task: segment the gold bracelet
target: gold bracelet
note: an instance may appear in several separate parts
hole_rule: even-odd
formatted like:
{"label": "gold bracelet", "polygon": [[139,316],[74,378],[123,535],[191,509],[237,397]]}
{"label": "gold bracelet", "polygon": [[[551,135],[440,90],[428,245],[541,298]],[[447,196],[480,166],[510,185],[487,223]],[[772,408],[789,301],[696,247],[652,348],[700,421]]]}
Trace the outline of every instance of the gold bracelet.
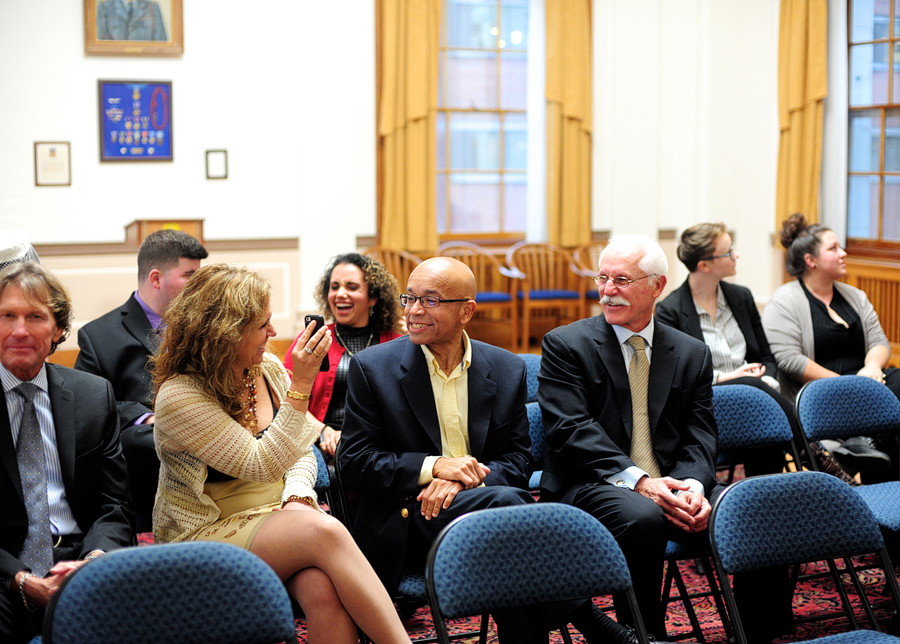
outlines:
{"label": "gold bracelet", "polygon": [[302,497],[298,495],[292,495],[285,499],[282,504],[282,508],[289,503],[294,502],[301,502],[313,507],[312,503],[308,497]]}
{"label": "gold bracelet", "polygon": [[311,393],[301,393],[293,390],[289,390],[285,393],[287,397],[292,398],[296,400],[307,401],[311,398]]}

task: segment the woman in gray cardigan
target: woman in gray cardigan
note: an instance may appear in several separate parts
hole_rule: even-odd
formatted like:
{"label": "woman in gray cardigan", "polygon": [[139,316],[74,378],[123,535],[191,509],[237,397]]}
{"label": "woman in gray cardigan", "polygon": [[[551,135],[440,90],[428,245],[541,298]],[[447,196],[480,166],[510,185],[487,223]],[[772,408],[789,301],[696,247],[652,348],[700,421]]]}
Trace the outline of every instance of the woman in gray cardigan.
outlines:
{"label": "woman in gray cardigan", "polygon": [[[762,315],[763,325],[777,363],[782,393],[792,400],[804,383],[816,379],[854,374],[871,378],[888,386],[900,398],[900,372],[896,369],[886,369],[890,356],[890,346],[875,311],[864,292],[838,280],[846,276],[845,253],[834,232],[821,224],[807,225],[803,215],[794,214],[782,225],[781,242],[786,249],[786,271],[798,279],[778,288],[772,296]],[[834,453],[846,467],[848,457],[867,455],[858,460],[867,462],[886,459],[886,455],[873,454],[871,446],[861,439],[850,439]]]}

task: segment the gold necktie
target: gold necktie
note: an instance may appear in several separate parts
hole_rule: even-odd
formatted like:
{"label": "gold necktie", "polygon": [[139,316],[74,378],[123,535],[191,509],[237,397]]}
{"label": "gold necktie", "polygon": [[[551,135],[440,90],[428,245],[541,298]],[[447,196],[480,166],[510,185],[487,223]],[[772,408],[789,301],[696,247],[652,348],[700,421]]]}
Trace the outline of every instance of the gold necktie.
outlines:
{"label": "gold necktie", "polygon": [[645,351],[645,340],[641,336],[633,335],[626,341],[634,350],[631,360],[628,374],[632,403],[632,438],[630,452],[630,457],[636,466],[643,470],[652,478],[658,478],[661,474],[652,443],[648,413],[648,401],[649,363]]}

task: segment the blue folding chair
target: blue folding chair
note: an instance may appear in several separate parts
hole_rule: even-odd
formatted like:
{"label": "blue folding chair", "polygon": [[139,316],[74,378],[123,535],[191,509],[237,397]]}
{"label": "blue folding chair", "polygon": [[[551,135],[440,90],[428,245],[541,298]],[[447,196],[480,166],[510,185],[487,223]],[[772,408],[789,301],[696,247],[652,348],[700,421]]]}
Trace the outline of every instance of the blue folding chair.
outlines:
{"label": "blue folding chair", "polygon": [[537,402],[528,402],[526,405],[526,412],[528,417],[529,433],[532,444],[532,453],[535,469],[529,480],[529,490],[535,490],[539,489],[542,472],[542,460],[546,445],[546,435],[542,420],[542,415],[540,407]]}
{"label": "blue folding chair", "polygon": [[112,642],[165,642],[169,644],[270,644],[278,642],[296,642],[296,630],[290,599],[282,581],[263,560],[243,548],[215,542],[189,542],[118,550],[88,563],[69,577],[51,600],[44,619],[43,640],[45,644],[108,644]]}
{"label": "blue folding chair", "polygon": [[[855,489],[831,475],[819,472],[799,472],[755,477],[736,482],[720,495],[712,511],[709,524],[710,539],[714,558],[738,644],[748,643],[728,575],[778,566],[870,554],[878,555],[895,607],[900,608],[900,589],[879,528],[872,514]],[[839,634],[813,640],[821,643],[870,642],[900,642],[899,638],[872,631],[860,631],[839,577],[836,581],[850,625],[855,632]],[[871,610],[864,593],[859,600]],[[759,614],[743,618],[760,619]]]}
{"label": "blue folding chair", "polygon": [[[625,558],[611,533],[595,518],[574,506],[552,503],[542,503],[484,510],[464,515],[447,526],[432,545],[425,570],[425,579],[439,643],[448,644],[446,619],[483,614],[502,609],[537,605],[548,602],[617,593],[624,594],[634,614],[639,642],[647,644],[647,637],[631,585],[631,578]],[[568,635],[567,625],[560,625],[564,640]]]}
{"label": "blue folding chair", "polygon": [[526,380],[527,392],[526,403],[537,402],[538,398],[538,376],[541,364],[541,358],[540,354],[520,353],[518,355],[525,361],[526,367]]}

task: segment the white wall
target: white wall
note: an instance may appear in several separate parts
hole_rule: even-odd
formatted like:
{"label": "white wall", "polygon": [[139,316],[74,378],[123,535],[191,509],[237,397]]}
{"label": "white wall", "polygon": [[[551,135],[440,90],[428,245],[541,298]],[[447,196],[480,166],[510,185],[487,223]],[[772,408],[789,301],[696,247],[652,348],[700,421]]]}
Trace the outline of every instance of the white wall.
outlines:
{"label": "white wall", "polygon": [[[374,1],[306,2],[271,0],[263,12],[241,12],[246,3],[185,1],[185,54],[179,59],[92,57],[83,54],[83,3],[79,0],[1,0],[0,5],[0,226],[22,228],[38,243],[122,241],[124,226],[135,218],[204,217],[207,239],[300,238],[300,310],[313,308],[312,289],[328,257],[355,247],[356,236],[375,234]],[[781,277],[769,238],[773,232],[777,151],[777,63],[779,0],[594,0],[595,119],[593,177],[593,229],[656,234],[661,229],[681,229],[701,221],[722,220],[736,231],[741,258],[737,279],[765,301]],[[102,165],[98,160],[97,80],[101,78],[173,80],[174,162]],[[67,188],[35,188],[33,178],[33,141],[71,140],[73,185]],[[205,180],[205,149],[224,148],[229,152],[229,180]],[[673,260],[669,281],[682,281],[684,268]]]}
{"label": "white wall", "polygon": [[[773,233],[778,142],[777,75],[779,0],[594,0],[595,121],[593,171],[593,228],[621,232],[636,232],[655,236],[659,230],[682,229],[703,221],[724,221],[736,234],[740,258],[737,280],[751,288],[758,299],[765,300],[781,279],[770,240]],[[670,262],[669,282],[681,283],[687,273],[679,261]]]}
{"label": "white wall", "polygon": [[[83,38],[83,3],[79,0],[0,1],[0,227],[23,228],[35,243],[123,241],[125,225],[137,218],[203,217],[207,239],[300,238],[302,307],[313,308],[312,288],[329,256],[355,248],[357,236],[375,233],[375,154],[374,3],[369,0],[317,3],[280,0],[266,4],[266,11],[241,11],[253,5],[233,2],[184,2],[185,54],[177,59],[85,56]],[[174,162],[153,163],[99,163],[97,80],[102,79],[172,80]],[[33,176],[33,142],[37,140],[71,140],[72,187],[36,188]],[[229,179],[209,182],[205,177],[205,149],[228,149]]]}

